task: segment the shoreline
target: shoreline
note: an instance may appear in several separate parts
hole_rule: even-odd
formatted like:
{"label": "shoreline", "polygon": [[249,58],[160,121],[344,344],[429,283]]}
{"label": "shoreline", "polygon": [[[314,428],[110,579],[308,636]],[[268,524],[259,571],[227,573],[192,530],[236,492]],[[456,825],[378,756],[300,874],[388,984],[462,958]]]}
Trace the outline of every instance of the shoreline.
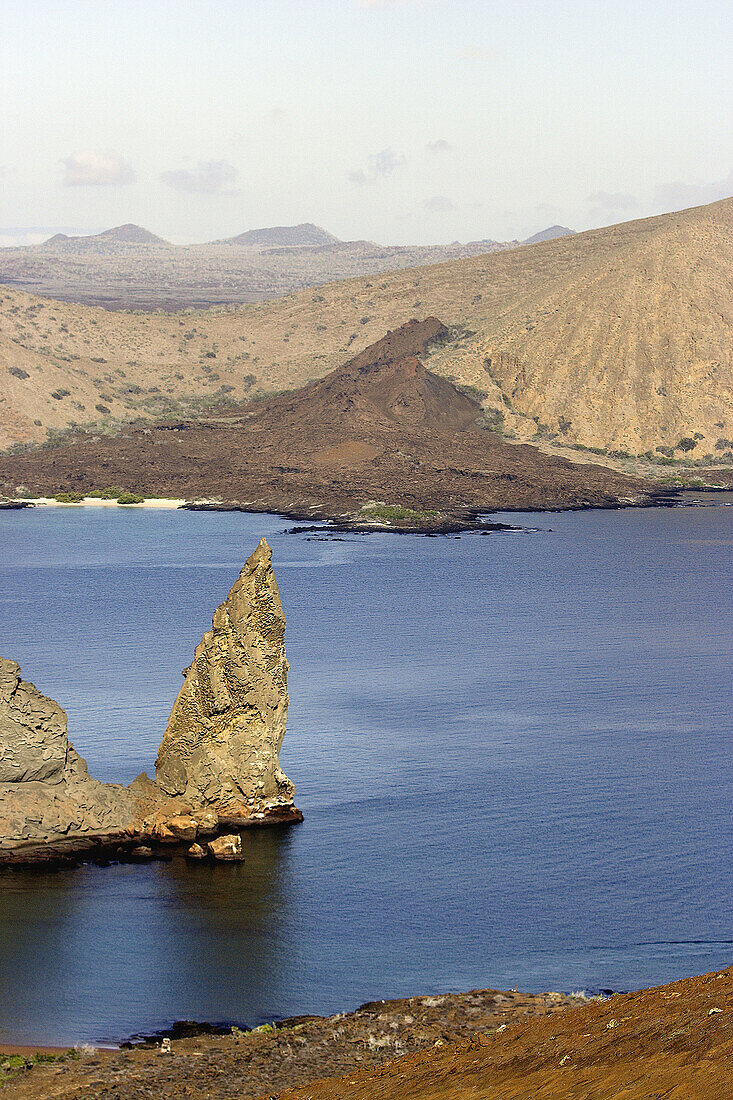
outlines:
{"label": "shoreline", "polygon": [[0,507],[9,510],[38,507],[78,508],[85,507],[112,507],[126,510],[153,509],[162,509],[167,510],[180,508],[187,502],[181,498],[148,498],[139,502],[127,504],[120,504],[117,499],[105,499],[94,497],[85,497],[80,501],[59,501],[52,497],[39,497],[35,498],[11,499],[5,502],[0,502]]}
{"label": "shoreline", "polygon": [[467,507],[455,512],[393,522],[383,518],[369,520],[368,513],[336,514],[329,508],[284,508],[275,502],[269,507],[266,501],[243,502],[208,499],[188,500],[184,498],[152,497],[133,504],[119,504],[117,500],[85,496],[82,501],[68,502],[49,497],[0,500],[0,511],[24,510],[30,508],[116,508],[124,510],[173,510],[203,512],[238,512],[254,515],[272,515],[299,524],[287,530],[288,534],[321,534],[325,535],[386,533],[434,536],[466,533],[521,532],[523,527],[493,520],[491,516],[534,513],[545,515],[583,511],[617,511],[629,509],[668,508],[683,506],[714,506],[683,499],[684,494],[717,494],[733,492],[732,486],[717,485],[691,489],[686,487],[652,489],[641,499],[628,498],[596,503],[584,502],[570,502],[564,505],[551,504],[529,508],[525,505],[508,506],[488,511],[482,508]]}
{"label": "shoreline", "polygon": [[[457,1031],[466,1028],[465,1010],[468,1003],[476,1010],[479,1005],[489,1024],[496,1017],[555,1012],[584,1005],[603,998],[577,993],[566,994],[558,992],[525,993],[512,990],[483,989],[371,1001],[351,1009],[329,1015],[306,1013],[288,1016],[250,1026],[236,1023],[214,1024],[202,1021],[178,1021],[154,1031],[136,1032],[118,1041],[93,1041],[77,1040],[76,1044],[20,1043],[0,1041],[0,1065],[4,1057],[15,1056],[33,1060],[34,1055],[47,1055],[56,1060],[77,1060],[80,1052],[90,1056],[131,1055],[142,1052],[154,1052],[157,1056],[163,1043],[232,1046],[248,1040],[256,1042],[291,1031],[325,1032],[331,1040],[335,1024],[348,1033],[347,1044],[354,1043],[353,1033],[366,1021],[370,1028],[376,1018],[390,1023],[384,1028],[388,1033],[397,1030],[392,1025],[396,1022],[404,1029],[404,1009],[409,1003],[414,1013],[423,1008],[434,1024],[443,1029],[448,1026]],[[495,1024],[500,1027],[501,1019],[496,1018]]]}

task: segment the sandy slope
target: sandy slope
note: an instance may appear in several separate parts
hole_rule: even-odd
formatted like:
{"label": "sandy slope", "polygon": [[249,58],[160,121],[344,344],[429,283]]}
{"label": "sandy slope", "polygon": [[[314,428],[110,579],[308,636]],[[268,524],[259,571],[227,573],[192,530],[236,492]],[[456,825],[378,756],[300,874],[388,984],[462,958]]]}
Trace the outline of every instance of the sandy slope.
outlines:
{"label": "sandy slope", "polygon": [[418,1100],[571,1100],[725,1100],[733,1095],[733,970],[728,970],[633,994],[618,996],[553,1017],[511,1024],[504,1032],[495,1032],[437,1050],[411,1055],[376,1070],[350,1074],[338,1080],[324,1081],[272,1096],[269,1100]]}
{"label": "sandy slope", "polygon": [[694,454],[718,456],[717,441],[733,439],[733,199],[712,205],[445,264],[340,282],[236,309],[178,315],[114,313],[0,289],[0,445],[45,437],[47,429],[77,422],[179,412],[183,397],[192,406],[296,386],[324,375],[392,328],[432,313],[454,327],[452,340],[430,357],[430,370],[478,388],[485,407],[522,439],[554,435],[560,441],[642,452],[699,435]]}

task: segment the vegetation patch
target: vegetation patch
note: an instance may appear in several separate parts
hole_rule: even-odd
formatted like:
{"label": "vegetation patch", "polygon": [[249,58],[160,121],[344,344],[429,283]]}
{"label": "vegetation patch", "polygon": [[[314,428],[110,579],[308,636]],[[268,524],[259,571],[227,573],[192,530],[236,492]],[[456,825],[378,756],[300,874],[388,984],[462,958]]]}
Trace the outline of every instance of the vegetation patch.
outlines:
{"label": "vegetation patch", "polygon": [[57,1054],[42,1052],[36,1052],[28,1055],[0,1055],[0,1085],[4,1085],[20,1072],[31,1068],[35,1065],[44,1063],[63,1062],[70,1056],[66,1053]]}
{"label": "vegetation patch", "polygon": [[96,499],[111,500],[116,500],[126,491],[119,487],[110,487],[102,489],[90,491],[86,494],[87,497]]}
{"label": "vegetation patch", "polygon": [[390,505],[380,502],[376,502],[361,506],[360,513],[363,517],[389,523],[398,522],[419,522],[429,519],[434,519],[441,514],[437,511],[420,511],[398,505]]}

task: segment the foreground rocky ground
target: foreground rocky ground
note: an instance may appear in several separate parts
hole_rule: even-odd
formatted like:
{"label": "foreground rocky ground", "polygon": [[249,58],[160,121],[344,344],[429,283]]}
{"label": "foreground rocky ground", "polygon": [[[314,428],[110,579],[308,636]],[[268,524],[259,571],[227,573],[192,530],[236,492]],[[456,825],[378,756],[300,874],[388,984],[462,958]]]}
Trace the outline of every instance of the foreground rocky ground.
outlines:
{"label": "foreground rocky ground", "polygon": [[98,1097],[108,1100],[131,1100],[149,1096],[161,1100],[177,1097],[218,1100],[250,1097],[306,1083],[322,1076],[349,1073],[355,1068],[374,1068],[407,1053],[440,1048],[482,1031],[493,1031],[505,1025],[539,1015],[556,1015],[581,1001],[555,993],[532,996],[515,992],[476,991],[469,993],[369,1003],[352,1013],[326,1017],[298,1017],[248,1032],[232,1029],[232,1034],[173,1039],[170,1043],[171,1054],[164,1053],[159,1040],[124,1051],[81,1051],[56,1062],[39,1064],[15,1074],[6,1087],[10,1095],[36,1100],[41,1097],[67,1098]]}
{"label": "foreground rocky ground", "polygon": [[118,1100],[190,1098],[194,1100],[336,1100],[346,1096],[353,1100],[462,1100],[467,1096],[489,1100],[609,1100],[622,1097],[626,1100],[722,1100],[733,1095],[733,972],[732,968],[645,991],[589,1001],[553,993],[536,996],[488,991],[367,1004],[355,1012],[327,1018],[302,1017],[253,1031],[159,1042],[125,1051],[81,1051],[74,1056],[16,1071],[6,1079],[5,1093],[21,1100],[79,1100],[90,1097]]}

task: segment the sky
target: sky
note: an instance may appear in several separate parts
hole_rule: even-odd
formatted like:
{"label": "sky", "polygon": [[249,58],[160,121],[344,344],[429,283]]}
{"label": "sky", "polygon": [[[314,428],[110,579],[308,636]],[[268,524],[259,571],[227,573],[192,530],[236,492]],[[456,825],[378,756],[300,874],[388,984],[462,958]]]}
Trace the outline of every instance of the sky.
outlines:
{"label": "sky", "polygon": [[212,240],[262,226],[316,222],[341,238],[424,244],[483,239],[520,239],[555,222],[579,230],[704,203],[733,194],[733,13],[727,0],[157,0],[0,0],[0,245],[41,240],[56,230],[90,232],[133,221],[175,242]]}

